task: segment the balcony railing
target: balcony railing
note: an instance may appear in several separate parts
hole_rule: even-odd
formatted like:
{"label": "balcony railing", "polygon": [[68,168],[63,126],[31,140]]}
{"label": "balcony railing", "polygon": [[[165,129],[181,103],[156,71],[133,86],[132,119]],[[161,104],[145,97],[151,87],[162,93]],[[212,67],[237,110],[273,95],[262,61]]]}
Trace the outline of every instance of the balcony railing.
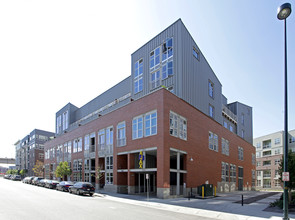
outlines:
{"label": "balcony railing", "polygon": [[120,138],[122,139],[117,139],[117,145],[118,147],[125,146],[126,146],[126,138]]}
{"label": "balcony railing", "polygon": [[237,123],[237,116],[224,105],[222,107],[222,113],[230,119],[235,123]]}

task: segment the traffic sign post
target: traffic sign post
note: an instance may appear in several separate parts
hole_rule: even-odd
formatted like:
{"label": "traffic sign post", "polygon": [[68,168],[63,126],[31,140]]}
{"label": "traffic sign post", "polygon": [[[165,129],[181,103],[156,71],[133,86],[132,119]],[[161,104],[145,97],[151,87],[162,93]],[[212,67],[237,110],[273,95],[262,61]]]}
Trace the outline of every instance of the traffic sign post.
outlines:
{"label": "traffic sign post", "polygon": [[289,177],[289,172],[283,172],[282,175],[282,180],[288,182],[290,178]]}

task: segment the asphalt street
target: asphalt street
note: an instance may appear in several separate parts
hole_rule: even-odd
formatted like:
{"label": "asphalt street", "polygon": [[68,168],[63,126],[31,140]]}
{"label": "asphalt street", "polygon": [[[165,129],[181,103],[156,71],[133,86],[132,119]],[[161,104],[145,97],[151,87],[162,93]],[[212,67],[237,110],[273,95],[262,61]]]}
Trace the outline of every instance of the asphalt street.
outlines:
{"label": "asphalt street", "polygon": [[179,213],[173,211],[157,209],[158,208],[140,206],[135,204],[130,204],[122,202],[109,200],[97,195],[92,197],[86,196],[80,196],[67,193],[26,184],[18,181],[17,182],[0,178],[0,219],[3,220],[41,220],[53,220],[65,219],[70,220],[96,219],[111,220],[115,219],[122,220],[144,220],[151,219],[155,220],[159,219],[164,220],[174,220],[179,219],[184,220],[188,219],[201,220],[209,220],[213,218],[199,217],[194,215]]}

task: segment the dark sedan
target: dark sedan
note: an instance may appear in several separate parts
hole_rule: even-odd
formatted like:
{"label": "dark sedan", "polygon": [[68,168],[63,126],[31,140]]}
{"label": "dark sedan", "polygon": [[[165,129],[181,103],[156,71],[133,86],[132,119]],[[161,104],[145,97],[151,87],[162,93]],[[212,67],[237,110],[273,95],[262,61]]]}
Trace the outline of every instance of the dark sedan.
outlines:
{"label": "dark sedan", "polygon": [[94,196],[93,195],[95,191],[95,189],[91,183],[85,182],[78,182],[76,183],[72,186],[69,187],[69,192],[72,193],[76,193],[78,195],[82,195],[89,194],[90,196]]}
{"label": "dark sedan", "polygon": [[51,189],[55,189],[57,184],[59,184],[59,181],[53,180],[49,180],[45,182],[45,187]]}
{"label": "dark sedan", "polygon": [[70,181],[64,181],[60,182],[56,187],[56,190],[67,191],[69,191],[69,187],[74,185],[74,183]]}

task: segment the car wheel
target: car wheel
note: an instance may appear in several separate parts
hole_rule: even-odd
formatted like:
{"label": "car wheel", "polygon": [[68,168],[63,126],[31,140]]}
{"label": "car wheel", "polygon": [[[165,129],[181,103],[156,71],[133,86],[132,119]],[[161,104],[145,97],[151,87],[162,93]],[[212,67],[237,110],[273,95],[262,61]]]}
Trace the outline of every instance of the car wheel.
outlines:
{"label": "car wheel", "polygon": [[88,194],[91,196],[93,196],[93,193]]}
{"label": "car wheel", "polygon": [[72,194],[71,188],[70,190],[69,188],[69,193]]}
{"label": "car wheel", "polygon": [[80,195],[80,191],[78,189],[76,192],[77,195]]}

